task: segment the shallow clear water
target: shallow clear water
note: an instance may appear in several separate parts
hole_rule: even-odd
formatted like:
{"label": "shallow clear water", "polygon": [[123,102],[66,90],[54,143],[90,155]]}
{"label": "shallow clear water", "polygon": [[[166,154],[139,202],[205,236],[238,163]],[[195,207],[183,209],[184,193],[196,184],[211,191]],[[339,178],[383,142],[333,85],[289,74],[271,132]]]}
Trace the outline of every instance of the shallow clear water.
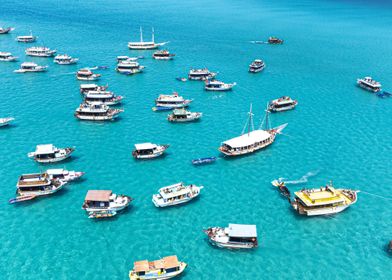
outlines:
{"label": "shallow clear water", "polygon": [[[154,259],[175,253],[189,265],[182,279],[391,279],[391,260],[383,248],[392,237],[391,224],[392,183],[390,158],[392,130],[391,108],[392,99],[381,99],[356,87],[355,78],[370,75],[382,82],[386,90],[392,90],[392,70],[390,56],[392,48],[392,8],[386,1],[373,4],[351,1],[233,1],[106,1],[4,1],[1,5],[1,24],[18,28],[10,35],[0,36],[0,51],[11,51],[25,61],[24,49],[27,45],[15,43],[15,37],[33,31],[41,43],[81,59],[77,66],[59,66],[44,58],[26,59],[50,66],[48,73],[19,75],[12,73],[20,63],[0,63],[1,104],[0,115],[16,117],[15,125],[0,130],[0,185],[1,191],[0,218],[0,279],[126,279],[134,260]],[[270,148],[252,155],[232,160],[220,159],[214,164],[196,168],[189,163],[194,157],[217,156],[219,143],[241,132],[251,101],[257,118],[261,117],[267,101],[288,94],[300,102],[294,111],[272,115],[272,124],[290,123]],[[22,173],[37,172],[45,169],[27,158],[26,154],[41,143],[52,143],[58,146],[77,146],[73,159],[55,166],[87,172],[83,181],[69,185],[58,194],[26,204],[8,205],[7,200],[14,195],[17,178]],[[316,173],[307,184],[288,186],[292,191],[305,187],[317,187],[332,179],[336,185],[360,189],[359,202],[342,213],[333,217],[303,218],[295,214],[269,182],[277,177],[296,179],[311,171]],[[77,121],[72,114],[81,101],[74,73],[79,67],[109,64],[110,69],[99,71],[104,76],[100,82],[126,98],[123,106],[125,111],[117,122],[101,124]],[[257,224],[260,241],[259,249],[249,252],[235,252],[213,248],[208,243],[201,229],[216,225],[223,226],[231,222]],[[87,189],[109,189],[135,197],[132,208],[106,222],[89,220],[81,208]],[[159,94],[173,91],[194,99],[190,110],[204,112],[202,122],[190,124],[171,124],[166,121],[166,113],[152,113],[153,100]],[[184,206],[167,209],[155,209],[150,197],[158,188],[178,181],[205,185],[199,199]],[[173,61],[152,61],[150,52],[130,52],[125,45],[129,40],[138,38],[139,24],[144,27],[146,39],[154,25],[157,41],[171,41],[167,48],[177,55]],[[215,94],[203,91],[203,84],[196,82],[180,83],[173,78],[186,75],[190,67],[206,67],[219,72],[219,79],[239,84],[232,92]],[[146,141],[172,144],[166,157],[152,161],[136,162],[131,158],[132,144]],[[146,55],[141,63],[147,67],[145,73],[128,78],[114,72],[116,55]],[[268,66],[261,74],[250,75],[246,66],[255,58],[263,58]],[[249,44],[250,40],[265,40],[270,34],[286,39],[283,46]]]}

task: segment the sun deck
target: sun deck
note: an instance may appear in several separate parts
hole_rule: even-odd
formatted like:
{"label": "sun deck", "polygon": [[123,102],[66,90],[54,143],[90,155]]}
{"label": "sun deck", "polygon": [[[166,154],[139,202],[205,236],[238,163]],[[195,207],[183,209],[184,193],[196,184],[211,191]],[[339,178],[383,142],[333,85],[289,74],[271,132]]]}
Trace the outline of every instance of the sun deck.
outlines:
{"label": "sun deck", "polygon": [[333,187],[329,187],[327,188],[323,188],[312,190],[307,190],[296,192],[295,193],[295,194],[305,205],[310,207],[313,206],[319,206],[340,203],[349,202],[349,200],[341,191],[337,190],[336,191]]}

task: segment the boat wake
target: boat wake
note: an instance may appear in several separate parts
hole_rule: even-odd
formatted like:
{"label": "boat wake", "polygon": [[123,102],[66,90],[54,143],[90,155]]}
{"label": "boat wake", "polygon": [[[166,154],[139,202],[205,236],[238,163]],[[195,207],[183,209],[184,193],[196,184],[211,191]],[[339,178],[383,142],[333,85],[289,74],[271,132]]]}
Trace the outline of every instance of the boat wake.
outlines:
{"label": "boat wake", "polygon": [[250,41],[250,43],[257,44],[268,44],[268,42],[260,41]]}
{"label": "boat wake", "polygon": [[363,191],[360,192],[366,194],[373,196],[388,200],[392,201],[392,198],[388,197],[386,197],[379,195]]}
{"label": "boat wake", "polygon": [[297,180],[290,180],[292,181],[286,180],[288,178],[280,178],[277,180],[282,181],[287,185],[290,184],[296,185],[294,184],[303,184],[308,182],[308,178],[315,176],[319,173],[319,170],[318,170],[314,172],[309,172],[307,173],[299,179]]}

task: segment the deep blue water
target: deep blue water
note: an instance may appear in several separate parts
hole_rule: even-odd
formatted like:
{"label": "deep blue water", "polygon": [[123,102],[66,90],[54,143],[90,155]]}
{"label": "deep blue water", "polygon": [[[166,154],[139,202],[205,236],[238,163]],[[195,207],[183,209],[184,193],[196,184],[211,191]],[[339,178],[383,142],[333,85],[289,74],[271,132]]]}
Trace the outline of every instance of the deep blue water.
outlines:
{"label": "deep blue water", "polygon": [[[20,63],[0,63],[0,117],[11,116],[17,118],[12,127],[0,129],[0,215],[0,276],[5,279],[126,279],[134,260],[153,259],[174,254],[189,264],[183,279],[391,279],[391,259],[383,248],[391,238],[392,190],[391,160],[392,136],[391,99],[381,99],[355,86],[356,78],[371,74],[392,92],[391,52],[392,48],[392,7],[386,2],[369,3],[350,1],[301,0],[257,1],[144,1],[19,1],[2,0],[0,14],[0,25],[17,27],[11,35],[0,36],[0,51],[10,51],[21,57],[21,61],[34,61],[50,66],[48,73],[19,75],[12,73]],[[73,159],[57,166],[86,172],[85,180],[69,185],[57,195],[21,205],[8,205],[7,200],[14,196],[16,180],[21,173],[37,172],[44,169],[27,158],[26,154],[41,143],[52,143],[58,146],[77,146]],[[219,159],[215,164],[196,168],[189,163],[194,158],[217,155],[220,142],[238,135],[241,131],[251,102],[259,120],[268,100],[288,94],[300,102],[295,110],[271,116],[273,124],[290,123],[283,133],[270,148],[252,155],[233,160]],[[317,187],[333,179],[335,185],[361,189],[358,202],[343,213],[332,217],[304,218],[295,214],[269,182],[278,177],[296,179],[311,171],[316,173],[307,184],[289,186],[292,191],[305,187]],[[101,84],[109,84],[111,90],[126,97],[123,107],[125,111],[117,122],[103,124],[80,122],[72,116],[80,101],[79,83],[73,74],[79,67],[109,64],[111,69],[102,71]],[[204,227],[217,225],[223,226],[231,222],[257,224],[261,247],[251,252],[234,252],[210,247],[202,231]],[[80,208],[87,189],[109,189],[135,197],[132,208],[112,219],[105,221],[91,221]],[[172,125],[166,121],[166,113],[155,113],[150,110],[156,95],[174,91],[194,100],[190,109],[205,113],[200,123]],[[200,198],[190,204],[170,209],[155,209],[150,198],[160,187],[179,181],[205,185]],[[24,57],[24,45],[15,42],[15,36],[28,33],[30,29],[39,37],[39,43],[80,58],[78,66],[57,66],[49,59]],[[157,41],[171,41],[167,48],[177,55],[173,61],[152,61],[150,52],[130,52],[126,46],[127,42],[137,38],[140,24],[144,27],[146,39],[154,25]],[[206,67],[219,72],[219,79],[239,84],[232,92],[217,94],[204,92],[202,83],[194,82],[180,83],[173,78],[186,75],[190,67]],[[134,142],[171,143],[166,157],[152,161],[137,162],[130,157]],[[116,55],[146,55],[141,64],[147,66],[145,73],[128,78],[114,72]],[[255,58],[263,58],[268,66],[261,74],[249,75],[247,65]],[[282,37],[286,44],[279,46],[249,44],[250,40],[264,40],[271,35]]]}

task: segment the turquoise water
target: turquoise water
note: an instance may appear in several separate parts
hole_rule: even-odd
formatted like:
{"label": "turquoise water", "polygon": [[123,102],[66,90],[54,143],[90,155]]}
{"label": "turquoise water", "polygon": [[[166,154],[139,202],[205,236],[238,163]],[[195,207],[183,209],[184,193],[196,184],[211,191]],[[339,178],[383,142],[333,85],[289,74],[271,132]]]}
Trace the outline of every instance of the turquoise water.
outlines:
{"label": "turquoise water", "polygon": [[[0,219],[0,279],[126,279],[134,260],[152,259],[175,254],[190,265],[181,279],[386,279],[392,278],[391,259],[383,248],[392,237],[391,223],[392,185],[390,156],[392,145],[391,99],[381,99],[356,87],[355,78],[370,75],[382,82],[385,89],[392,91],[392,70],[390,58],[392,47],[392,7],[386,1],[373,4],[351,1],[236,1],[109,1],[5,1],[1,3],[0,24],[18,28],[10,35],[0,36],[0,51],[11,51],[24,61],[24,45],[14,42],[15,37],[33,30],[40,43],[79,58],[78,66],[59,66],[44,58],[26,59],[50,66],[48,73],[19,75],[12,73],[20,63],[0,63],[1,104],[0,117],[11,116],[17,118],[12,127],[0,129],[0,184],[1,190]],[[271,147],[252,155],[232,160],[220,159],[214,164],[196,168],[189,163],[194,157],[217,156],[219,143],[241,132],[251,101],[257,118],[262,116],[266,101],[288,94],[300,102],[294,111],[271,115],[273,125],[290,124]],[[21,173],[37,172],[45,168],[28,159],[26,154],[42,143],[52,143],[58,146],[77,146],[72,160],[54,166],[87,172],[84,180],[69,185],[58,194],[26,204],[10,205],[6,201],[14,196],[16,180]],[[332,217],[305,218],[297,216],[269,182],[277,177],[297,179],[309,172],[318,173],[305,184],[288,186],[292,191],[305,187],[316,187],[332,179],[335,185],[361,189],[358,202],[343,213]],[[123,107],[125,111],[118,121],[110,123],[79,122],[72,115],[81,101],[74,73],[79,67],[109,64],[111,69],[102,71],[101,84],[109,84],[111,90],[126,97]],[[201,229],[216,225],[223,226],[231,222],[257,224],[261,244],[257,250],[236,252],[217,249],[208,244]],[[112,220],[96,221],[89,220],[81,208],[87,189],[109,189],[135,197],[133,206]],[[153,100],[159,94],[173,91],[194,100],[190,109],[205,113],[201,122],[189,124],[171,124],[166,121],[166,113],[152,113]],[[181,207],[156,210],[150,197],[161,187],[179,181],[205,185],[199,199]],[[150,28],[154,25],[157,41],[171,41],[167,48],[177,55],[173,61],[152,61],[150,52],[130,52],[126,46],[128,40],[137,39],[140,24],[145,28],[145,38],[149,37]],[[194,82],[180,83],[173,78],[186,75],[190,67],[206,67],[219,72],[219,79],[239,84],[232,92],[217,94],[204,92],[202,83]],[[166,157],[152,161],[134,161],[131,156],[133,144],[146,141],[171,144]],[[114,73],[116,55],[146,55],[141,64],[147,66],[145,73],[129,77]],[[268,66],[261,74],[249,75],[247,65],[255,58],[263,58]],[[285,39],[284,46],[251,45],[250,40],[264,40],[272,34]]]}

